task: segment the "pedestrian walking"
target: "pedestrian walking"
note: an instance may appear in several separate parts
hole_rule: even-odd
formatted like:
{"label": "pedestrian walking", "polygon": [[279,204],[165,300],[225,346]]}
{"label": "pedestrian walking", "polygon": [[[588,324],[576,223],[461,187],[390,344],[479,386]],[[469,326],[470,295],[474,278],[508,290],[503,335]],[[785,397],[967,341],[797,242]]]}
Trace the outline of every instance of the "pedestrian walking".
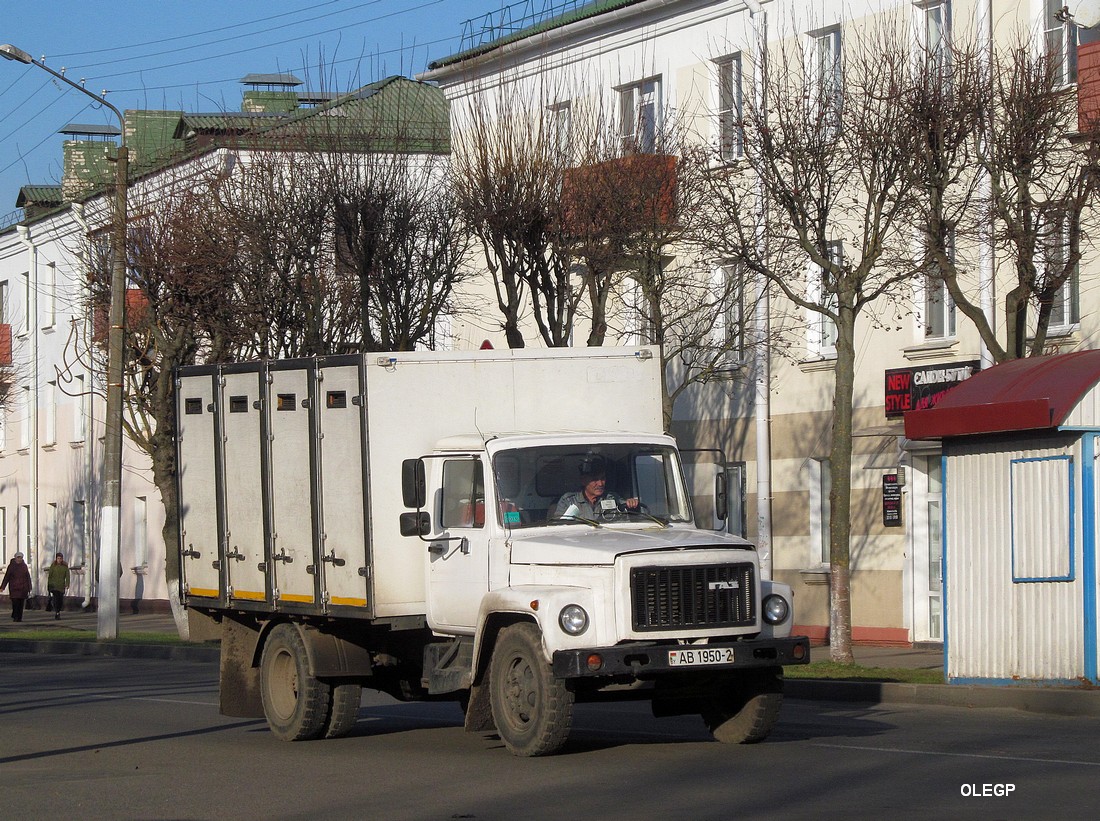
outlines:
{"label": "pedestrian walking", "polygon": [[63,554],[59,552],[56,554],[54,562],[50,565],[47,576],[47,588],[56,620],[61,618],[65,594],[70,584],[71,579],[69,567],[65,561]]}
{"label": "pedestrian walking", "polygon": [[0,584],[0,592],[7,588],[12,604],[12,621],[21,622],[26,601],[31,591],[31,579],[29,571],[21,552],[16,552],[9,563],[3,580]]}

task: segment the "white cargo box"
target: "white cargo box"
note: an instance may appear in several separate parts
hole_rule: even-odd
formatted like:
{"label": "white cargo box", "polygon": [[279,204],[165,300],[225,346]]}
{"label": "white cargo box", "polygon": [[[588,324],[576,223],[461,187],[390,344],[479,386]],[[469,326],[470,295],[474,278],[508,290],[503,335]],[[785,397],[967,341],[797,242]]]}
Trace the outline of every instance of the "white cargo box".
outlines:
{"label": "white cargo box", "polygon": [[391,353],[188,367],[177,372],[179,491],[183,596],[190,606],[389,618],[424,613],[426,551],[418,540],[399,535],[401,461],[430,453],[442,439],[455,436],[584,431],[659,433],[663,429],[660,361],[655,348],[589,348],[577,349]]}

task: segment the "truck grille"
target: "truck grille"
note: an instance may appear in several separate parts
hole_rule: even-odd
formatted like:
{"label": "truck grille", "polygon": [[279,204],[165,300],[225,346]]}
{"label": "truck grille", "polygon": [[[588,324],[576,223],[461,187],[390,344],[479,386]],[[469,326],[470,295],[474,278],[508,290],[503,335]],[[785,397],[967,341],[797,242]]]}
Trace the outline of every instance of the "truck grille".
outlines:
{"label": "truck grille", "polygon": [[755,589],[752,563],[739,564],[665,567],[642,567],[632,569],[630,575],[633,630],[638,631],[677,629],[754,626],[755,622]]}

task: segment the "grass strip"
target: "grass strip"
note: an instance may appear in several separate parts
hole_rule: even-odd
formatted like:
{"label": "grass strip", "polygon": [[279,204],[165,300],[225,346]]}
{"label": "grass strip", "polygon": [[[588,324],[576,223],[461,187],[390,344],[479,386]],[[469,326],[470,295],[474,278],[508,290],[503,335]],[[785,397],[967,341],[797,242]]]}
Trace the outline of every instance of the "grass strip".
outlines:
{"label": "grass strip", "polygon": [[804,665],[789,666],[784,668],[784,676],[789,679],[823,679],[843,681],[872,681],[917,684],[944,684],[943,671],[939,668],[888,668],[841,664],[830,661],[819,661]]}

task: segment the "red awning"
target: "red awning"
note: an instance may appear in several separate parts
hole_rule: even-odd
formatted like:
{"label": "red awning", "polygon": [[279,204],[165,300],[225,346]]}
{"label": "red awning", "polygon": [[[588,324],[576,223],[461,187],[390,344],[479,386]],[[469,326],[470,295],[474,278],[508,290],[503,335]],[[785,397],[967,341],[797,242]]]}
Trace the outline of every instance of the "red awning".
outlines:
{"label": "red awning", "polygon": [[1013,431],[1050,429],[1059,426],[1081,399],[1100,379],[1100,349],[1050,356],[1012,360],[978,373],[950,389],[933,408],[908,412],[904,414],[905,436],[915,440]]}

